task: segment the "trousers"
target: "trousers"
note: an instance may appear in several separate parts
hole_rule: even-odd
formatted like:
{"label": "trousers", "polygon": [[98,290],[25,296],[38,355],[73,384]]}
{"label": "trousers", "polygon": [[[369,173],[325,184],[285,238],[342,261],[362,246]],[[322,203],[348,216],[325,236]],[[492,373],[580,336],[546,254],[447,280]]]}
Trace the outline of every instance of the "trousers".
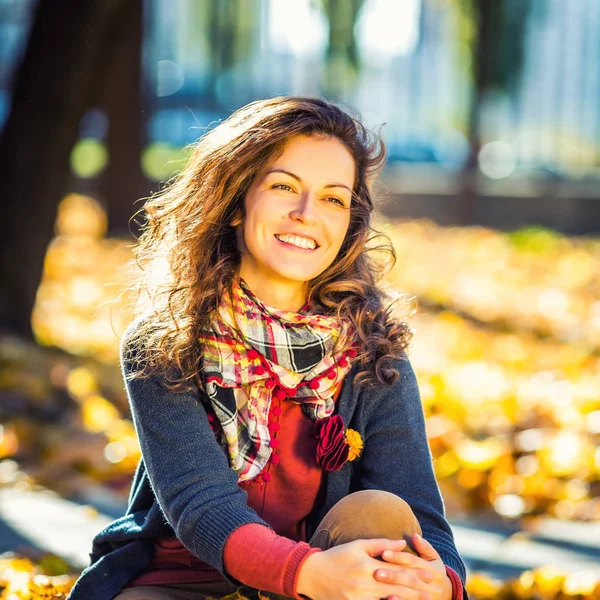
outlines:
{"label": "trousers", "polygon": [[[362,490],[348,495],[337,503],[324,517],[309,542],[311,546],[326,550],[337,545],[360,539],[382,538],[400,540],[415,533],[422,534],[421,527],[410,506],[401,498],[388,492],[377,490]],[[258,599],[258,590],[246,586],[238,587],[227,581],[212,583],[188,583],[164,585],[150,585],[127,588],[115,596],[114,600],[205,600],[218,599],[237,592],[243,597],[253,600]],[[261,591],[261,596],[277,600],[284,600],[289,597]],[[413,552],[407,543],[406,551]]]}

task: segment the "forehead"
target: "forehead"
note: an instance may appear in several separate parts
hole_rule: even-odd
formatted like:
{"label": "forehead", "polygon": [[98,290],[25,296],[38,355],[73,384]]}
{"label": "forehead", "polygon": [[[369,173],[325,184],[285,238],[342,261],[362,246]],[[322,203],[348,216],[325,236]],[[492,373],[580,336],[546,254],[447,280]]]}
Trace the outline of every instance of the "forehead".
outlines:
{"label": "forehead", "polygon": [[353,190],[356,168],[353,156],[343,143],[336,138],[325,138],[309,136],[296,136],[287,141],[283,147],[281,153],[269,162],[264,169],[265,174],[269,169],[281,168],[311,182],[326,185],[330,183],[338,183],[345,184]]}

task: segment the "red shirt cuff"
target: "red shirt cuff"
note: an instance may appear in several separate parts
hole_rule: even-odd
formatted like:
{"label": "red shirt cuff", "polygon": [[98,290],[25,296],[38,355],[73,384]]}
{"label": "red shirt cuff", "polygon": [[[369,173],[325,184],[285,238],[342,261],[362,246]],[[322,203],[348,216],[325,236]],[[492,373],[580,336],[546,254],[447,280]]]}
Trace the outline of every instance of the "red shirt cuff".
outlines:
{"label": "red shirt cuff", "polygon": [[306,542],[297,542],[276,534],[273,530],[263,525],[252,523],[241,526],[235,530],[228,538],[225,544],[223,557],[225,569],[229,575],[246,585],[257,589],[271,592],[281,595],[290,596],[294,594],[298,570],[303,561],[312,549]]}
{"label": "red shirt cuff", "polygon": [[323,551],[319,548],[310,548],[304,555],[301,560],[297,565],[293,573],[291,569],[288,574],[291,576],[293,574],[293,583],[291,596],[296,600],[305,600],[306,597],[299,595],[297,589],[298,577],[300,569],[307,557],[317,552]]}
{"label": "red shirt cuff", "polygon": [[463,585],[461,580],[458,574],[450,567],[446,566],[446,572],[451,581],[452,585],[452,600],[463,600]]}

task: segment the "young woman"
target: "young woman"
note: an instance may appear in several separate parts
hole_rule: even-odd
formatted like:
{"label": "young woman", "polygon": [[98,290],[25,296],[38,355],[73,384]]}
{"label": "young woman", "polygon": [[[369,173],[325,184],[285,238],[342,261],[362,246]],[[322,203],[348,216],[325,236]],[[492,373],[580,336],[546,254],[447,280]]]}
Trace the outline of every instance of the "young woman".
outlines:
{"label": "young woman", "polygon": [[460,600],[464,594],[465,567],[457,552],[433,471],[416,380],[405,351],[411,333],[406,324],[394,319],[378,281],[382,267],[373,257],[371,177],[384,162],[384,144],[342,109],[321,99],[290,97],[255,102],[239,110],[199,140],[186,167],[169,188],[146,203],[147,223],[134,252],[151,305],[124,333],[121,349],[123,375],[143,455],[132,484],[127,513],[95,537],[90,564],[73,587],[69,600],[155,600],[221,598],[238,590],[244,597],[311,598],[315,600],[349,599]]}

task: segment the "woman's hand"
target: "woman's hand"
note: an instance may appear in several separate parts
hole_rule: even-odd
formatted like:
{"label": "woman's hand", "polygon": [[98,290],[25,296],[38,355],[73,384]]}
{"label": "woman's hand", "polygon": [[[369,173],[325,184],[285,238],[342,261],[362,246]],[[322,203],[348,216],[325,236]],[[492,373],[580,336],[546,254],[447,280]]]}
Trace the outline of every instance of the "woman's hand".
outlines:
{"label": "woman's hand", "polygon": [[[300,569],[296,588],[298,593],[314,600],[377,600],[383,598],[401,597],[405,600],[427,600],[424,594],[432,586],[420,580],[413,570],[391,563],[385,569],[381,568],[382,562],[376,558],[387,552],[393,557],[400,555],[407,542],[403,540],[371,539],[359,540],[336,546],[325,551],[314,553],[307,557]],[[388,574],[388,578],[376,578],[375,573],[384,570]],[[439,598],[444,596],[431,596],[431,600]]]}
{"label": "woman's hand", "polygon": [[[377,569],[374,576],[379,581],[394,584],[400,584],[405,588],[396,595],[390,596],[388,600],[410,600],[414,599],[425,600],[452,600],[453,589],[444,564],[438,553],[428,541],[416,534],[411,537],[419,557],[409,553],[390,550],[383,551],[382,558],[391,566]],[[392,570],[391,565],[404,567],[403,572],[413,573],[420,585],[416,586],[406,585],[398,575],[396,570]],[[426,582],[425,587],[422,586],[422,582]],[[424,591],[429,596],[423,596]]]}

